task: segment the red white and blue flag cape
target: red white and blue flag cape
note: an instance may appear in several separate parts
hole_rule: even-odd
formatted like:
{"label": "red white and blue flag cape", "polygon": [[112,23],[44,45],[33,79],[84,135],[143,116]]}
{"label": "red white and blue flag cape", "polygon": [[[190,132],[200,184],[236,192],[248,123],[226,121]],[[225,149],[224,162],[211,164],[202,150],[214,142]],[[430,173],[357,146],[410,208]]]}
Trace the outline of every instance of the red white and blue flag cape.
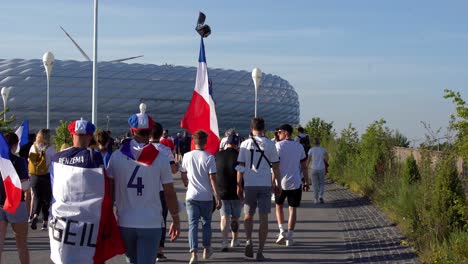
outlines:
{"label": "red white and blue flag cape", "polygon": [[219,149],[220,138],[219,137],[219,130],[215,108],[215,104],[213,100],[211,86],[208,78],[208,74],[205,53],[203,38],[202,37],[200,47],[199,62],[195,86],[191,101],[183,118],[181,121],[181,127],[187,130],[192,134],[199,130],[203,130],[209,134],[205,150],[214,155]]}
{"label": "red white and blue flag cape", "polygon": [[12,163],[9,158],[10,152],[10,148],[4,137],[2,133],[0,133],[0,172],[2,176],[3,183],[6,195],[6,199],[4,204],[3,209],[11,214],[15,213],[21,201],[22,192],[20,179]]}
{"label": "red white and blue flag cape", "polygon": [[25,120],[18,128],[15,132],[19,139],[19,140],[18,148],[16,152],[17,154],[22,146],[27,144],[28,142],[29,128],[29,124],[28,120]]}
{"label": "red white and blue flag cape", "polygon": [[104,175],[104,168],[85,168],[53,162],[53,203],[51,207],[51,218],[49,224],[49,233],[51,253],[51,259],[55,264],[66,263],[103,263],[114,256],[125,252],[125,247],[116,221],[112,209],[112,198],[110,194],[110,182]]}

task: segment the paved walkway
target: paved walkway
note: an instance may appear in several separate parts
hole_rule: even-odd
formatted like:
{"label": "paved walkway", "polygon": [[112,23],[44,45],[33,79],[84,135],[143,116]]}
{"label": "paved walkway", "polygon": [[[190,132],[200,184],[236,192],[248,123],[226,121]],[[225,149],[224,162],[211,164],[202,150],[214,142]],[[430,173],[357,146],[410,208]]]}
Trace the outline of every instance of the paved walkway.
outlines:
{"label": "paved walkway", "polygon": [[[274,244],[278,231],[273,206],[269,221],[270,232],[264,254],[268,258],[268,262],[283,263],[420,263],[411,249],[400,245],[402,237],[397,230],[385,217],[380,211],[370,204],[368,200],[359,197],[341,186],[328,182],[325,198],[325,204],[313,204],[312,199],[312,192],[304,193],[301,207],[298,211],[298,222],[294,235],[296,244],[292,247],[287,247]],[[220,243],[219,218],[219,213],[215,212],[212,226],[213,230],[213,247],[217,250],[211,259],[205,262],[214,263],[234,263],[238,262],[251,263],[256,261],[244,258],[243,247],[236,248],[228,252],[219,252]],[[182,213],[182,234],[178,241],[166,244],[166,255],[169,263],[188,263],[189,258],[187,236],[188,225],[185,213]],[[38,230],[34,231],[30,230],[29,239],[31,262],[44,264],[51,263],[49,259],[49,248],[47,232]],[[10,228],[5,243],[5,248],[1,263],[19,263],[15,243]],[[180,178],[178,176],[175,181],[179,199],[183,199],[185,191],[181,184]],[[125,262],[124,256],[118,256],[107,262],[112,264]],[[256,220],[254,233],[257,232],[258,224]],[[240,238],[244,237],[242,225]],[[254,248],[259,242],[254,238]]]}

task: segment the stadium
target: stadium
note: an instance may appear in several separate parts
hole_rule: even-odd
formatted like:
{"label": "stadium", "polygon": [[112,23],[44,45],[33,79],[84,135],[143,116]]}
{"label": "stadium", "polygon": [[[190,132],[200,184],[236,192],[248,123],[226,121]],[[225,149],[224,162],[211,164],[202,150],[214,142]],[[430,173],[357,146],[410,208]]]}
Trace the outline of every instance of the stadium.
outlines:
{"label": "stadium", "polygon": [[[179,125],[189,103],[194,89],[196,74],[196,67],[115,62],[100,62],[98,66],[97,111],[99,128],[111,130],[115,136],[128,132],[127,118],[132,114],[139,112],[138,107],[141,102],[147,103],[147,111],[154,119],[162,124],[171,134],[182,131]],[[41,60],[10,59],[12,60],[0,60],[0,87],[11,87],[7,103],[9,110],[8,116],[15,115],[16,120],[13,126],[19,126],[24,119],[30,120],[30,131],[35,132],[39,129],[46,127],[46,101],[47,83],[45,70]],[[91,120],[92,62],[68,61],[55,60],[50,81],[50,128],[55,129],[61,120],[68,121],[80,118]],[[212,82],[213,96],[215,101],[220,134],[229,128],[234,127],[243,135],[247,135],[250,121],[254,114],[254,104],[255,92],[251,72],[208,68],[209,76]],[[265,118],[268,130],[272,130],[282,123],[289,123],[294,126],[298,124],[300,114],[298,96],[293,87],[285,80],[276,75],[264,74],[258,90],[258,116]]]}

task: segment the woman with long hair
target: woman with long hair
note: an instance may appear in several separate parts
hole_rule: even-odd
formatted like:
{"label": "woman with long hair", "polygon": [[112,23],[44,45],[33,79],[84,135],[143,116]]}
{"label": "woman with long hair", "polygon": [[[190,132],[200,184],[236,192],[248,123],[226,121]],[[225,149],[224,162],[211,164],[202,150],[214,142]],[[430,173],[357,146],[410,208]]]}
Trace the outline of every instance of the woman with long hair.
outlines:
{"label": "woman with long hair", "polygon": [[31,229],[37,229],[38,216],[42,211],[42,218],[43,222],[42,226],[42,230],[47,230],[47,223],[49,215],[49,209],[52,197],[52,192],[49,169],[51,159],[56,152],[54,148],[50,143],[50,130],[46,129],[41,129],[38,133],[35,141],[30,150],[29,155],[28,169],[29,171],[31,185],[34,195],[34,200],[33,213],[31,223]]}
{"label": "woman with long hair", "polygon": [[[25,264],[29,263],[29,252],[27,243],[28,227],[28,213],[25,202],[24,191],[21,197],[21,202],[13,215],[2,209],[6,199],[6,194],[3,183],[1,179],[0,194],[0,262],[1,260],[1,255],[3,251],[4,244],[8,223],[10,223],[14,232],[20,263]],[[26,160],[13,154],[16,150],[18,146],[19,140],[16,134],[11,132],[6,134],[5,137],[9,147],[9,158],[13,165],[21,181],[23,191],[28,190],[29,186],[27,166]]]}

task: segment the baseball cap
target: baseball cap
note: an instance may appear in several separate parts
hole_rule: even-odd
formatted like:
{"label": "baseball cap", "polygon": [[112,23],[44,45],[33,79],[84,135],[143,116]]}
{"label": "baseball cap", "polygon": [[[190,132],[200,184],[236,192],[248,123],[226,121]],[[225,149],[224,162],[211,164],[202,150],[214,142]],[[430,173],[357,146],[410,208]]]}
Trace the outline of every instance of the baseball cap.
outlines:
{"label": "baseball cap", "polygon": [[90,122],[86,120],[80,119],[81,120],[76,120],[72,122],[68,125],[68,129],[71,135],[93,135],[93,134],[95,131],[96,127]]}
{"label": "baseball cap", "polygon": [[239,136],[235,135],[237,134],[232,134],[230,135],[229,135],[226,141],[226,144],[238,145],[239,143]]}
{"label": "baseball cap", "polygon": [[279,131],[277,130],[282,130],[286,131],[291,135],[293,131],[293,129],[291,125],[287,124],[283,124],[278,128],[275,130]]}

